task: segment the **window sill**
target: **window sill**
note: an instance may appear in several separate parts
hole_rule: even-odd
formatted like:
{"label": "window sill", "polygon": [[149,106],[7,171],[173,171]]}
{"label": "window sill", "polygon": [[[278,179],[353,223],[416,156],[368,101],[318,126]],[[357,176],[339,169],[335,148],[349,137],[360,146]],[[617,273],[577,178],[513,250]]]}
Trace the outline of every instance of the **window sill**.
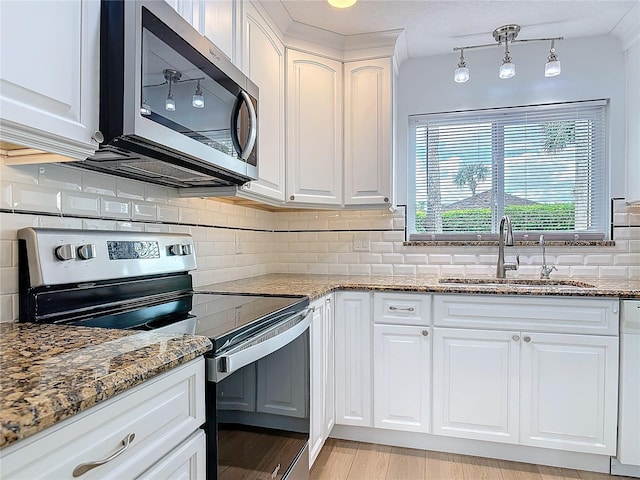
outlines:
{"label": "window sill", "polygon": [[[499,242],[497,240],[493,241],[452,240],[421,240],[419,241],[407,241],[403,242],[403,246],[498,246]],[[544,244],[548,247],[553,247],[557,246],[564,247],[611,247],[615,246],[615,241],[611,240],[546,240]],[[539,241],[516,241],[514,246],[533,247],[539,246]]]}

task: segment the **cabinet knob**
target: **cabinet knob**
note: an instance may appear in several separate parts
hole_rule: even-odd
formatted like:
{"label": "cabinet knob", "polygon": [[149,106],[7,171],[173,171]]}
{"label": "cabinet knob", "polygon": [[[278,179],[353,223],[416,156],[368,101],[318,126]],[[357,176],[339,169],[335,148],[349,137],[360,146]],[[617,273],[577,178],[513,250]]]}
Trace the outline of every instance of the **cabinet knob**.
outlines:
{"label": "cabinet knob", "polygon": [[389,203],[389,199],[388,197],[384,197],[384,201],[385,203]]}
{"label": "cabinet knob", "polygon": [[512,338],[512,340],[517,342],[518,340],[519,342],[520,338],[518,335],[513,335]]}
{"label": "cabinet knob", "polygon": [[425,335],[425,337],[429,335],[429,334],[428,330],[424,330],[421,332],[424,337]]}
{"label": "cabinet knob", "polygon": [[291,201],[295,200],[295,196],[293,195],[291,195],[290,198]]}
{"label": "cabinet knob", "polygon": [[531,341],[531,337],[527,336],[526,335],[523,339],[524,341],[528,343],[529,342]]}
{"label": "cabinet knob", "polygon": [[93,133],[93,134],[91,138],[97,142],[98,143],[103,143],[104,141],[104,136],[101,131],[97,130]]}

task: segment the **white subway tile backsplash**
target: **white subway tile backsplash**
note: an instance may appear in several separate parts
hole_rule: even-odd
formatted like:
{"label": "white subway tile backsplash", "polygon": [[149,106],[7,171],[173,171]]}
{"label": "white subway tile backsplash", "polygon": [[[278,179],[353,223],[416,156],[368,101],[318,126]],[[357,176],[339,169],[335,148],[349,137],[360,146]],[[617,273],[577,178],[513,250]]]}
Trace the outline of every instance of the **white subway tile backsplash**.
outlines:
{"label": "white subway tile backsplash", "polygon": [[14,266],[13,261],[13,245],[14,241],[8,240],[0,240],[0,268],[5,267],[10,267]]}
{"label": "white subway tile backsplash", "polygon": [[136,223],[124,221],[117,221],[116,224],[116,230],[123,231],[128,231],[143,232],[144,230],[144,224],[140,223]]}
{"label": "white subway tile backsplash", "polygon": [[378,275],[389,276],[393,275],[393,265],[381,264],[372,264],[371,267],[371,274],[374,275]]}
{"label": "white subway tile backsplash", "polygon": [[195,209],[181,206],[179,209],[179,222],[185,224],[198,224],[198,211]]}
{"label": "white subway tile backsplash", "polygon": [[442,265],[451,264],[452,262],[452,255],[444,254],[432,254],[428,255],[428,263],[431,264],[438,264]]}
{"label": "white subway tile backsplash", "polygon": [[599,274],[599,266],[585,266],[581,265],[579,266],[569,266],[569,276],[574,277],[588,277],[597,278]]}
{"label": "white subway tile backsplash", "polygon": [[555,263],[563,265],[584,265],[584,255],[568,255],[558,255],[555,260]]}
{"label": "white subway tile backsplash", "polygon": [[307,272],[305,273],[314,274],[328,274],[328,264],[312,263],[311,264],[307,264]]}
{"label": "white subway tile backsplash", "polygon": [[104,217],[122,219],[131,219],[131,202],[123,199],[107,196],[101,196],[101,215]]}
{"label": "white subway tile backsplash", "polygon": [[140,200],[144,200],[145,190],[145,183],[133,180],[122,178],[117,178],[116,181],[117,190],[116,195],[117,197],[125,199]]}
{"label": "white subway tile backsplash", "polygon": [[419,275],[435,276],[437,277],[441,276],[440,266],[436,265],[419,265],[417,266],[416,267],[416,273]]}
{"label": "white subway tile backsplash", "polygon": [[604,278],[617,278],[621,279],[629,277],[629,271],[628,267],[606,266],[599,266],[599,277]]}
{"label": "white subway tile backsplash", "polygon": [[345,264],[329,264],[328,267],[328,273],[331,274],[349,274],[349,266]]}
{"label": "white subway tile backsplash", "polygon": [[440,265],[440,275],[444,277],[464,276],[465,272],[465,267],[461,265]]}
{"label": "white subway tile backsplash", "polygon": [[0,208],[4,209],[9,210],[13,209],[12,194],[12,190],[13,186],[12,183],[2,180],[0,183]]}
{"label": "white subway tile backsplash", "polygon": [[65,214],[78,215],[92,217],[98,217],[101,213],[101,206],[100,208],[101,199],[99,195],[74,191],[70,192],[64,191],[62,193],[62,212]]}
{"label": "white subway tile backsplash", "polygon": [[0,295],[15,294],[18,290],[18,267],[2,267],[0,270]]}
{"label": "white subway tile backsplash", "polygon": [[76,218],[53,216],[43,216],[38,217],[38,226],[45,228],[57,228],[78,229],[82,229],[82,219]]}
{"label": "white subway tile backsplash", "polygon": [[629,278],[632,280],[640,280],[640,267],[632,266],[630,267],[629,268]]}
{"label": "white subway tile backsplash", "polygon": [[371,272],[371,265],[365,264],[350,264],[349,267],[348,271],[350,275],[369,275]]}
{"label": "white subway tile backsplash", "polygon": [[112,220],[88,219],[82,219],[82,229],[91,230],[116,230],[116,221]]}
{"label": "white subway tile backsplash", "polygon": [[609,265],[613,264],[613,255],[601,254],[593,254],[585,256],[584,265]]}
{"label": "white subway tile backsplash", "polygon": [[115,197],[117,193],[116,177],[99,173],[88,171],[82,171],[82,189],[84,192]]}
{"label": "white subway tile backsplash", "polygon": [[12,183],[14,182],[31,184],[36,185],[38,182],[38,164],[9,166],[5,165],[3,159],[0,168],[0,176],[4,181]]}
{"label": "white subway tile backsplash", "polygon": [[14,210],[24,211],[54,213],[61,213],[61,191],[58,189],[49,188],[33,185],[14,183],[12,186],[12,206]]}
{"label": "white subway tile backsplash", "polygon": [[174,205],[161,205],[159,204],[156,206],[157,210],[157,220],[162,222],[173,223],[178,222],[179,218],[179,207]]}
{"label": "white subway tile backsplash", "polygon": [[427,263],[427,255],[425,254],[412,254],[408,253],[404,255],[404,263],[408,264],[419,265],[423,265]]}
{"label": "white subway tile backsplash", "polygon": [[140,221],[157,221],[157,206],[155,203],[138,200],[134,200],[131,202],[132,208],[132,219]]}
{"label": "white subway tile backsplash", "polygon": [[144,186],[144,200],[150,202],[165,204],[168,202],[168,188],[157,185],[148,184]]}
{"label": "white subway tile backsplash", "polygon": [[12,294],[6,294],[4,295],[0,295],[0,323],[12,322],[16,320],[14,317],[13,311]]}
{"label": "white subway tile backsplash", "polygon": [[631,253],[627,254],[619,254],[614,256],[613,260],[613,264],[617,266],[621,265],[632,266],[640,266],[640,253]]}
{"label": "white subway tile backsplash", "polygon": [[382,256],[382,263],[389,264],[403,264],[404,262],[404,255],[397,253],[383,253]]}
{"label": "white subway tile backsplash", "polygon": [[38,184],[43,187],[72,191],[82,191],[82,171],[76,168],[54,164],[40,164],[38,171]]}
{"label": "white subway tile backsplash", "polygon": [[477,259],[475,255],[459,254],[454,254],[452,257],[452,263],[455,264],[473,264],[477,263]]}
{"label": "white subway tile backsplash", "polygon": [[417,266],[415,265],[409,265],[395,264],[397,265],[393,265],[393,275],[416,275],[417,271]]}

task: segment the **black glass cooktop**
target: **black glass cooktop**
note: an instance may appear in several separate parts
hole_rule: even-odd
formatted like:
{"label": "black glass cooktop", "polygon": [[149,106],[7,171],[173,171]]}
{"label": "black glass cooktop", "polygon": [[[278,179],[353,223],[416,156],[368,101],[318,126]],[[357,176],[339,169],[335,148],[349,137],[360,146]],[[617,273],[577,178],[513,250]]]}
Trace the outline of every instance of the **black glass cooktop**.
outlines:
{"label": "black glass cooktop", "polygon": [[195,334],[209,337],[214,344],[214,352],[219,352],[234,345],[261,330],[277,322],[302,310],[308,306],[309,302],[308,298],[303,296],[273,296],[241,294],[223,294],[215,292],[196,292],[193,297],[193,307],[191,313],[198,319]]}

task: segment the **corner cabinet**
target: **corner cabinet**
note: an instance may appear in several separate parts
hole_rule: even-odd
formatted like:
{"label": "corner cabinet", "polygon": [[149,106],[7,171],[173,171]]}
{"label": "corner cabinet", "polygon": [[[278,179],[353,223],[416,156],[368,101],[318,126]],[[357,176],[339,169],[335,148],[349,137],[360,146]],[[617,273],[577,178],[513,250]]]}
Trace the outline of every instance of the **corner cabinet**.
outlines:
{"label": "corner cabinet", "polygon": [[287,201],[298,204],[327,205],[338,206],[342,204],[342,63],[337,61],[287,48],[287,189]]}
{"label": "corner cabinet", "polygon": [[392,191],[393,145],[393,71],[391,57],[364,61],[350,62],[344,63],[344,205],[389,205]]}
{"label": "corner cabinet", "polygon": [[287,48],[287,203],[292,205],[349,207],[366,206],[388,207],[392,204],[393,160],[393,61],[391,57],[341,63],[328,58]]}
{"label": "corner cabinet", "polygon": [[100,2],[74,0],[62,2],[38,2],[36,15],[32,2],[3,2],[0,27],[4,39],[0,51],[0,140],[83,160],[92,155],[99,144],[92,138],[98,127],[99,91],[99,42]]}

